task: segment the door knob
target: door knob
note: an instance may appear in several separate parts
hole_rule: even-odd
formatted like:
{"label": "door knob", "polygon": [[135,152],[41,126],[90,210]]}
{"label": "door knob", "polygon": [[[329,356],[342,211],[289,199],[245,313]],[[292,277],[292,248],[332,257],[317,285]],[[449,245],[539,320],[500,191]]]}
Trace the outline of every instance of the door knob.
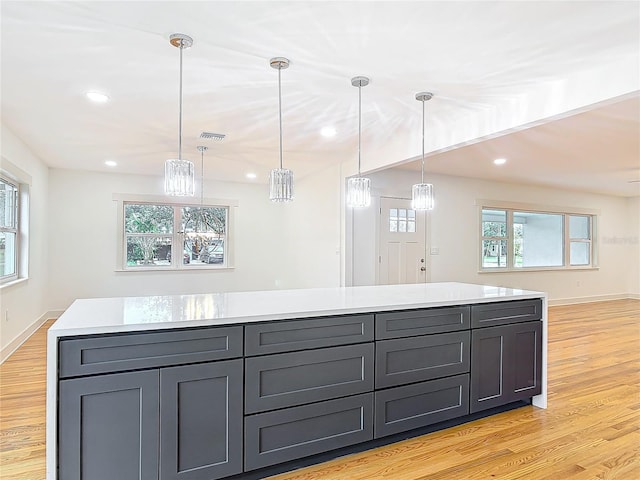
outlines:
{"label": "door knob", "polygon": [[426,267],[422,266],[420,270],[423,272],[426,271]]}

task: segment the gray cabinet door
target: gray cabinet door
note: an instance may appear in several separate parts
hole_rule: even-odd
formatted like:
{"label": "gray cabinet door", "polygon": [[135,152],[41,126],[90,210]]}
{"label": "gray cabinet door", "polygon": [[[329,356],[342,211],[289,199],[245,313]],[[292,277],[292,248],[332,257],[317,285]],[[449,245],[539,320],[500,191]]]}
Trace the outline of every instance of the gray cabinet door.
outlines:
{"label": "gray cabinet door", "polygon": [[542,322],[535,321],[473,330],[472,335],[470,409],[472,413],[519,400],[525,399],[541,393]]}
{"label": "gray cabinet door", "polygon": [[66,380],[59,381],[58,478],[68,480],[158,480],[158,452],[159,434],[158,415],[159,409],[158,386],[158,371],[154,370]]}
{"label": "gray cabinet door", "polygon": [[300,458],[367,441],[373,439],[373,393],[364,394],[266,413],[245,417],[245,471],[252,470]]}
{"label": "gray cabinet door", "polygon": [[372,343],[354,345],[249,358],[245,359],[245,413],[252,413],[287,407],[371,391],[374,385],[374,347]]}
{"label": "gray cabinet door", "polygon": [[542,316],[542,299],[532,299],[530,300],[521,300],[472,305],[471,308],[471,328],[478,328],[496,326],[530,321],[541,320]]}
{"label": "gray cabinet door", "polygon": [[470,339],[471,335],[469,331],[457,332],[380,341],[376,343],[376,351],[375,382],[376,388],[383,388],[417,382],[469,372],[470,354]]}
{"label": "gray cabinet door", "polygon": [[204,478],[212,480],[242,472],[242,435],[243,423],[242,400],[242,359],[167,368],[160,371],[160,422],[161,426],[160,447],[160,480],[199,480]]}
{"label": "gray cabinet door", "polygon": [[246,325],[245,330],[245,355],[248,356],[295,351],[321,347],[329,347],[356,343],[371,342],[374,338],[374,314],[352,315],[334,317],[303,319]]}
{"label": "gray cabinet door", "polygon": [[411,310],[376,314],[376,324],[375,339],[381,339],[397,338],[469,329],[470,323],[470,306],[455,306],[453,307],[445,307]]}
{"label": "gray cabinet door", "polygon": [[443,421],[463,416],[469,414],[469,374],[464,374],[451,377],[405,386],[375,392],[375,437],[378,438],[422,427]]}

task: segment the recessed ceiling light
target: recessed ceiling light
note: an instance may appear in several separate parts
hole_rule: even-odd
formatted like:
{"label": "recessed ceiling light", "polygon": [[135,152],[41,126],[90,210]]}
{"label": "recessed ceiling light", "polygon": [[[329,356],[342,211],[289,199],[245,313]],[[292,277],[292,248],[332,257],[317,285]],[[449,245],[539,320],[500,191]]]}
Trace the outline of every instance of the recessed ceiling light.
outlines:
{"label": "recessed ceiling light", "polygon": [[505,164],[507,160],[504,158],[499,158],[497,159],[496,159],[492,162],[496,165],[501,165]]}
{"label": "recessed ceiling light", "polygon": [[86,93],[87,98],[88,98],[94,102],[99,103],[104,103],[106,102],[110,99],[107,95],[100,92],[94,91],[90,91]]}
{"label": "recessed ceiling light", "polygon": [[337,132],[335,128],[331,126],[327,126],[322,128],[320,132],[323,137],[327,137],[327,138],[335,136]]}
{"label": "recessed ceiling light", "polygon": [[112,167],[113,167],[117,166],[117,162],[112,160],[108,160],[103,163],[107,166]]}
{"label": "recessed ceiling light", "polygon": [[254,173],[247,173],[246,176],[249,179],[254,179],[258,176]]}

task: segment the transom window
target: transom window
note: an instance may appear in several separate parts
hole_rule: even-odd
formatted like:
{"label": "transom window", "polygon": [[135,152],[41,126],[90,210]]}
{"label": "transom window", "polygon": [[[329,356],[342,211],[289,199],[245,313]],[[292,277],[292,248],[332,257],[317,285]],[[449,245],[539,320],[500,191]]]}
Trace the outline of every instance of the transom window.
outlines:
{"label": "transom window", "polygon": [[416,230],[416,214],[415,210],[402,208],[391,208],[389,211],[389,232],[396,233],[414,233]]}
{"label": "transom window", "polygon": [[228,253],[228,240],[229,206],[200,206],[134,202],[124,201],[124,269],[178,269],[212,267],[212,268],[229,266]]}
{"label": "transom window", "polygon": [[519,270],[529,268],[555,268],[588,267],[595,266],[593,236],[596,219],[595,215],[554,212],[544,212],[499,208],[483,207],[481,211],[481,270],[504,271]]}
{"label": "transom window", "polygon": [[14,280],[18,278],[18,255],[19,211],[19,185],[3,177],[0,177],[0,283],[5,283]]}

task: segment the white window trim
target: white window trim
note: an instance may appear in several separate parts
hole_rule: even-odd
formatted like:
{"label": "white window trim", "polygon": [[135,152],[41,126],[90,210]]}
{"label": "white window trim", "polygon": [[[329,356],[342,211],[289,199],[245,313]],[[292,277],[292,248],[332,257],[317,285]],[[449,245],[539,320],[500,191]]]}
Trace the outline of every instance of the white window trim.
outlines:
{"label": "white window trim", "polygon": [[[230,199],[208,198],[201,199],[173,197],[158,195],[126,194],[116,193],[112,195],[112,199],[117,205],[116,252],[115,271],[128,273],[139,272],[187,272],[191,273],[202,271],[210,273],[214,271],[229,271],[235,268],[234,258],[235,228],[235,211],[239,204],[237,200]],[[125,258],[124,203],[138,203],[161,204],[176,206],[192,206],[223,207],[227,208],[226,241],[226,262],[224,266],[210,266],[184,267],[177,258],[176,265],[147,267],[127,267]]]}
{"label": "white window trim", "polygon": [[[595,209],[543,205],[485,199],[477,199],[475,203],[478,210],[477,244],[478,260],[478,274],[515,273],[545,271],[599,270],[598,255],[597,228],[600,211]],[[514,267],[515,259],[515,253],[513,247],[513,232],[509,225],[513,226],[513,211],[522,211],[534,213],[563,214],[563,266]],[[591,263],[587,265],[570,265],[570,244],[572,240],[569,237],[569,218],[572,215],[590,216],[590,255]],[[507,210],[507,220],[506,237],[483,237],[482,232],[482,209]],[[483,239],[507,240],[507,266],[503,268],[491,268],[483,267]]]}
{"label": "white window trim", "polygon": [[16,186],[18,190],[18,198],[16,248],[16,271],[15,275],[8,276],[0,280],[0,289],[2,289],[19,284],[29,279],[29,250],[30,194],[32,180],[31,176],[2,156],[0,159],[0,176],[6,181]]}

